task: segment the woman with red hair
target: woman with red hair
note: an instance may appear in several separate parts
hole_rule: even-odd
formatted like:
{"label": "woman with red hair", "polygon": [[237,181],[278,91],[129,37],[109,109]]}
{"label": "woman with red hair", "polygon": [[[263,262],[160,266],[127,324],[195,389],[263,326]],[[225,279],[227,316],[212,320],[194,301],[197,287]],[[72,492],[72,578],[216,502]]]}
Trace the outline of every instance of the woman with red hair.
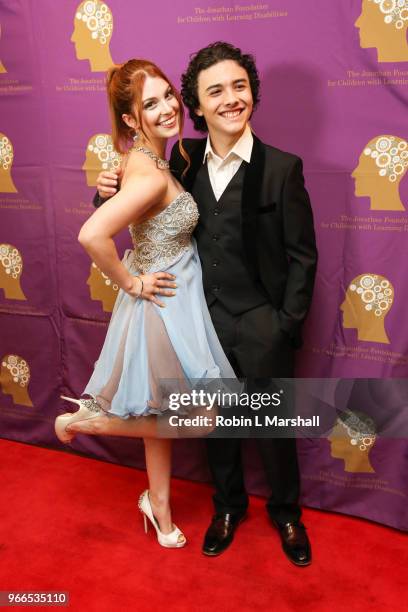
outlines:
{"label": "woman with red hair", "polygon": [[[123,156],[121,190],[94,213],[81,228],[78,239],[98,267],[120,288],[104,344],[90,381],[83,392],[92,399],[63,398],[80,405],[77,413],[60,415],[56,420],[55,427],[59,440],[69,443],[77,432],[92,434],[139,436],[144,439],[149,487],[140,497],[139,508],[155,527],[160,545],[181,548],[186,542],[184,535],[172,522],[170,504],[171,440],[158,437],[165,415],[169,413],[171,393],[182,393],[192,388],[196,380],[236,377],[221,347],[210,318],[202,286],[200,262],[192,236],[199,217],[195,201],[172,175],[165,154],[168,139],[178,134],[180,153],[189,162],[182,145],[183,108],[180,96],[166,76],[150,61],[133,59],[109,70],[107,83],[114,146]],[[134,245],[121,262],[112,238],[127,225]]]}

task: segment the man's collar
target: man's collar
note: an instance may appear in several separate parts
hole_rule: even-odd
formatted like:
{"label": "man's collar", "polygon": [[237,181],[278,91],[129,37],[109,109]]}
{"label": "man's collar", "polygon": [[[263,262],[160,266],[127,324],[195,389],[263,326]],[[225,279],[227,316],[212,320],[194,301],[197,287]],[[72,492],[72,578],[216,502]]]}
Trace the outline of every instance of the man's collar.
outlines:
{"label": "man's collar", "polygon": [[[223,161],[233,153],[237,156],[248,163],[250,162],[253,144],[253,137],[251,129],[248,123],[243,133],[239,139],[225,157]],[[218,155],[214,152],[212,147],[209,135],[208,135],[203,159],[203,163],[205,163],[209,153],[214,156],[220,159]]]}

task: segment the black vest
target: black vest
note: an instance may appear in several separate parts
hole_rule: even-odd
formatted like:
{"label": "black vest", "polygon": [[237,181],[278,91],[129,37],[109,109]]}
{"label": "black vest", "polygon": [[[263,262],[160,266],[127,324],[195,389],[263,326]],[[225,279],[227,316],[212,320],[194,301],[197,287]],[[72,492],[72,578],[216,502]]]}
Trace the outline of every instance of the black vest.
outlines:
{"label": "black vest", "polygon": [[261,305],[269,301],[262,289],[257,287],[248,270],[243,255],[241,202],[246,163],[242,162],[240,167],[217,202],[209,178],[207,164],[202,164],[196,176],[192,193],[199,207],[200,219],[195,234],[202,267],[204,292],[209,306],[216,300],[220,301],[231,314],[239,314]]}

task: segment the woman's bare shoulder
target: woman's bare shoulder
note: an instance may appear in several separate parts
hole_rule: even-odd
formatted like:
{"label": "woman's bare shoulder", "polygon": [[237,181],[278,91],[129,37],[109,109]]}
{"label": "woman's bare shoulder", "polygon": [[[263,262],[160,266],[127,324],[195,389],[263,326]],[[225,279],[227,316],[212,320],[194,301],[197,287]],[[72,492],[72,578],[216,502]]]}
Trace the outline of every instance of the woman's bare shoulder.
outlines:
{"label": "woman's bare shoulder", "polygon": [[128,157],[123,174],[122,183],[122,189],[126,186],[127,182],[133,185],[138,182],[151,186],[156,193],[167,190],[168,181],[162,170],[159,170],[153,162],[142,153],[138,152],[131,152]]}

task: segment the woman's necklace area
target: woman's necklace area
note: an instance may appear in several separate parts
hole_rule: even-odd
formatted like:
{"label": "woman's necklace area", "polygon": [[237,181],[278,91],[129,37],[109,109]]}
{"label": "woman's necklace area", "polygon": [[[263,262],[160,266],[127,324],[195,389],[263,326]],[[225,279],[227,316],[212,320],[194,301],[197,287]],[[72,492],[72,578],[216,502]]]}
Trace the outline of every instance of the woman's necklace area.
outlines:
{"label": "woman's necklace area", "polygon": [[147,148],[142,146],[134,146],[131,148],[135,151],[139,151],[145,154],[150,158],[155,161],[158,169],[165,170],[169,169],[170,166],[168,161],[164,159],[161,158],[153,152]]}

